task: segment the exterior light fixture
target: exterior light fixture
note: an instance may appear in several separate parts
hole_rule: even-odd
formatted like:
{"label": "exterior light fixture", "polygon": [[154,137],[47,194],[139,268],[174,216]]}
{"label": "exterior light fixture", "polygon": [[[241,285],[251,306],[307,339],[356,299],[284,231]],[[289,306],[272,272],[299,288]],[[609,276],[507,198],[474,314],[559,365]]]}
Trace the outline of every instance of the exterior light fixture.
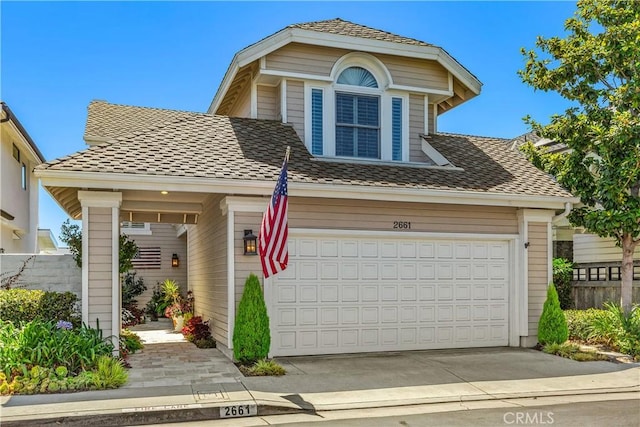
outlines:
{"label": "exterior light fixture", "polygon": [[244,235],[243,239],[244,243],[244,255],[257,255],[257,236],[254,235],[250,229],[248,230],[244,230]]}
{"label": "exterior light fixture", "polygon": [[175,268],[175,267],[179,267],[179,258],[177,254],[175,252],[172,256],[171,262],[171,266]]}
{"label": "exterior light fixture", "polygon": [[169,192],[165,190],[164,190],[160,192],[162,195],[167,195]]}

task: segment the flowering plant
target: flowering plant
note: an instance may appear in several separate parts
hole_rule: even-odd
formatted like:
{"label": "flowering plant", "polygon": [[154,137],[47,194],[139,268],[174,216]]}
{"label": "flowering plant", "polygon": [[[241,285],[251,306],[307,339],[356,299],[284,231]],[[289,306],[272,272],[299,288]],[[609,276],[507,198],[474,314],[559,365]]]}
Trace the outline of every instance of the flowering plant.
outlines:
{"label": "flowering plant", "polygon": [[58,329],[69,330],[73,329],[73,326],[71,322],[62,320],[59,320],[56,324],[56,328]]}
{"label": "flowering plant", "polygon": [[191,311],[191,307],[188,303],[183,301],[179,301],[172,304],[168,306],[165,310],[165,317],[172,318],[178,317],[183,315]]}

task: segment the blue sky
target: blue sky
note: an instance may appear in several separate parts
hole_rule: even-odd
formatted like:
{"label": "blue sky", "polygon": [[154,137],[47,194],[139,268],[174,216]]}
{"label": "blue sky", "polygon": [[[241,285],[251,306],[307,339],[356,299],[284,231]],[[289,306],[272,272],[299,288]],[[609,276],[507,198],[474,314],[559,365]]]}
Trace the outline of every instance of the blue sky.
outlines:
{"label": "blue sky", "polygon": [[[512,138],[528,131],[521,118],[528,114],[545,123],[552,114],[563,112],[567,105],[557,94],[537,92],[522,83],[516,72],[525,64],[519,48],[533,48],[537,36],[563,36],[563,22],[575,12],[574,2],[213,2],[13,2],[1,1],[1,30],[0,97],[10,106],[48,161],[84,149],[83,135],[87,105],[94,98],[115,103],[205,112],[234,54],[245,47],[291,24],[339,17],[346,20],[432,43],[442,47],[467,68],[484,84],[481,95],[439,117],[439,131]],[[40,228],[50,228],[57,237],[66,215],[43,189],[40,198]]]}

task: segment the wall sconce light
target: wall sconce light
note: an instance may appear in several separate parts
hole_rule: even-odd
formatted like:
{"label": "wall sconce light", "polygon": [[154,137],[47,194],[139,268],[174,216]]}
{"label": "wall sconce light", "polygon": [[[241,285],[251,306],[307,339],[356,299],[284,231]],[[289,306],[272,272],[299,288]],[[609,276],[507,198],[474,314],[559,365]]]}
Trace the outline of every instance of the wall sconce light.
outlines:
{"label": "wall sconce light", "polygon": [[179,258],[177,254],[175,252],[172,256],[171,262],[171,266],[174,267],[179,267]]}
{"label": "wall sconce light", "polygon": [[248,230],[244,230],[244,235],[243,239],[244,245],[244,255],[257,255],[257,236],[254,235],[250,229]]}

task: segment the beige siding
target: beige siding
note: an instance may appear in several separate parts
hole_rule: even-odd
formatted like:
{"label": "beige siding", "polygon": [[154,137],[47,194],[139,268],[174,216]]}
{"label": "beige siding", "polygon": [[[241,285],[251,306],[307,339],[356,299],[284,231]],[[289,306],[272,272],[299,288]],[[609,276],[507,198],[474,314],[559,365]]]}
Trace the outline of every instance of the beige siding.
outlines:
{"label": "beige siding", "polygon": [[376,54],[375,56],[387,67],[393,79],[393,83],[398,85],[419,87],[427,89],[448,90],[448,71],[436,61],[421,59],[407,58],[390,55]]}
{"label": "beige siding", "polygon": [[317,75],[329,76],[332,68],[336,61],[342,56],[349,52],[348,50],[318,46],[314,46],[297,43],[291,43],[271,53],[266,56],[266,69]]}
{"label": "beige siding", "polygon": [[200,217],[197,225],[189,226],[188,232],[189,276],[189,288],[193,291],[195,299],[195,313],[202,316],[206,320],[211,320],[211,327],[213,338],[225,345],[227,344],[227,332],[228,328],[227,313],[227,217],[222,215],[219,204],[222,196],[210,196],[205,202],[203,212]]}
{"label": "beige siding", "polygon": [[[343,49],[306,45],[298,43],[291,43],[267,55],[266,60],[267,69],[316,75],[329,76],[334,65],[338,59],[350,51]],[[448,90],[448,71],[435,61],[420,59],[415,59],[392,55],[374,54],[387,68],[395,84],[418,87],[428,89]]]}
{"label": "beige siding", "polygon": [[235,212],[234,242],[235,262],[235,293],[236,313],[244,288],[244,284],[249,275],[253,273],[262,278],[262,269],[258,256],[245,256],[243,246],[244,229],[251,229],[256,236],[259,230],[262,217],[262,213],[250,212]]}
{"label": "beige siding", "polygon": [[277,87],[273,88],[275,89],[275,120],[282,121],[282,95],[281,97],[282,89],[282,83],[280,83]]}
{"label": "beige siding", "polygon": [[279,96],[277,89],[277,87],[259,85],[257,88],[257,118],[260,119],[275,120],[277,115],[276,110],[277,101]]}
{"label": "beige siding", "polygon": [[434,104],[429,104],[428,107],[428,130],[429,134],[432,134],[436,132],[436,127],[435,125],[437,118],[434,114]]}
{"label": "beige siding", "polygon": [[300,81],[295,81],[287,80],[287,113],[288,123],[292,124],[298,135],[301,140],[304,141],[304,84]]}
{"label": "beige siding", "polygon": [[413,162],[427,162],[428,158],[422,150],[422,139],[419,135],[424,134],[424,118],[425,114],[424,107],[424,96],[420,95],[410,95],[409,102],[409,160]]}
{"label": "beige siding", "polygon": [[[615,245],[615,240],[612,238],[602,238],[596,235],[590,234],[574,234],[573,238],[574,262],[579,263],[614,262],[622,262],[622,249]],[[636,249],[634,259],[640,259],[640,245]]]}
{"label": "beige siding", "polygon": [[528,260],[528,298],[529,336],[537,336],[537,326],[542,310],[543,305],[546,298],[546,291],[548,284],[548,244],[547,223],[529,223],[528,228],[528,237],[529,245],[527,250]]}
{"label": "beige siding", "polygon": [[88,299],[89,303],[88,312],[89,325],[97,328],[97,319],[105,337],[110,336],[117,331],[113,331],[112,305],[112,208],[91,207],[88,214],[89,225],[88,229],[89,233],[88,271],[89,277]]}
{"label": "beige siding", "polygon": [[[173,224],[157,223],[150,223],[151,235],[139,235],[133,234],[128,237],[135,242],[138,247],[161,247],[161,268],[157,269],[146,269],[132,270],[136,275],[137,278],[142,278],[147,289],[142,295],[137,298],[139,308],[144,309],[146,304],[152,296],[155,287],[167,279],[175,280],[180,285],[185,297],[187,289],[187,272],[188,264],[186,244],[186,234],[178,238],[176,230]],[[174,253],[178,255],[180,262],[179,267],[175,268],[171,266],[171,258]]]}
{"label": "beige siding", "polygon": [[516,208],[430,204],[328,199],[298,198],[291,197],[289,208],[289,226],[295,228],[314,228],[393,231],[393,221],[411,221],[411,231],[422,232],[481,233],[517,234]]}

